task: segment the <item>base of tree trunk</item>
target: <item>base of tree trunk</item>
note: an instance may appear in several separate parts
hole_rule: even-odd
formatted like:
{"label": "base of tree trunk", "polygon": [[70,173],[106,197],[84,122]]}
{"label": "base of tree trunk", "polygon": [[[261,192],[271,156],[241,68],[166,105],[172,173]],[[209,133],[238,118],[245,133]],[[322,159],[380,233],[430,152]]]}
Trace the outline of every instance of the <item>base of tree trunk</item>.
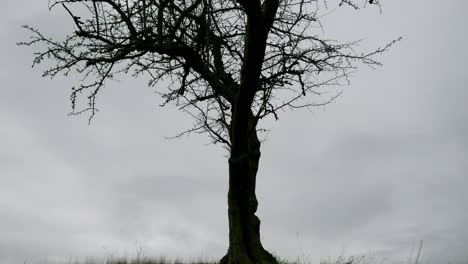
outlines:
{"label": "base of tree trunk", "polygon": [[246,254],[233,254],[231,250],[229,250],[227,254],[221,259],[219,263],[222,264],[280,264],[272,254],[265,250],[262,250],[262,252],[260,256],[250,257]]}

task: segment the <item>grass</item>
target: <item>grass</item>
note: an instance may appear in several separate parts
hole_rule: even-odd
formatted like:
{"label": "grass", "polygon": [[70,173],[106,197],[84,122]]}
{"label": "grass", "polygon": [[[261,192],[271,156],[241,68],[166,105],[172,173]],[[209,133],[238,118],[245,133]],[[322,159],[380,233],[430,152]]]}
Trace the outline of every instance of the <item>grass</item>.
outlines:
{"label": "grass", "polygon": [[90,259],[80,262],[73,262],[69,264],[218,264],[214,261],[202,260],[196,260],[198,261],[188,263],[181,260],[175,259],[176,260],[171,260],[165,257],[153,258],[143,258],[129,259],[124,257],[122,258],[109,258],[105,260],[90,260]]}
{"label": "grass", "polygon": [[[110,256],[105,259],[89,258],[82,260],[57,261],[51,262],[46,261],[39,263],[44,264],[219,264],[218,260],[209,260],[206,258],[199,258],[195,261],[187,262],[177,258],[175,259],[170,259],[163,256],[155,258],[150,258],[145,256],[140,249],[134,258],[126,257],[117,257]],[[369,256],[362,255],[358,256],[354,256],[348,257],[340,256],[337,258],[331,258],[323,259],[317,264],[370,264],[383,263],[385,262]],[[429,262],[423,261],[420,260],[422,245],[422,241],[421,241],[415,258],[413,257],[408,258],[407,264],[422,264],[424,263],[429,264]],[[279,264],[311,264],[311,262],[298,259],[295,261],[289,261],[276,256],[274,256],[277,260]],[[25,260],[24,264],[30,264],[36,262],[26,262]],[[464,263],[464,264],[468,264],[468,256]]]}
{"label": "grass", "polygon": [[[134,258],[122,257],[117,258],[113,257],[109,257],[105,259],[88,258],[84,260],[70,260],[66,262],[44,262],[47,264],[53,264],[57,263],[64,264],[218,264],[219,262],[215,260],[209,260],[200,257],[197,261],[185,262],[179,259],[172,260],[166,257],[151,258],[138,256]],[[363,256],[358,257],[339,257],[333,260],[329,259],[320,261],[320,264],[370,264],[374,262],[367,258]],[[285,260],[275,256],[279,264],[306,264],[306,262],[300,260],[292,261]],[[30,264],[26,262],[24,263]]]}

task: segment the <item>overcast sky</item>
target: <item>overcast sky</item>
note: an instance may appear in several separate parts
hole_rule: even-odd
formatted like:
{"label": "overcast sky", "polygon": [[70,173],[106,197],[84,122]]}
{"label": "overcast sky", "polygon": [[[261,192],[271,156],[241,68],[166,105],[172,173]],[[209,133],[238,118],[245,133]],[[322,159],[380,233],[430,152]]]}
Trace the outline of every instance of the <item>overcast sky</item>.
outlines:
{"label": "overcast sky", "polygon": [[[386,259],[386,263],[407,262],[409,257],[415,257],[419,241],[423,240],[422,260],[426,263],[464,263],[468,256],[468,115],[465,103],[468,99],[467,1],[395,0],[384,2],[382,15],[376,7],[356,12],[349,8],[342,8],[323,18],[327,36],[344,41],[363,39],[362,50],[383,45],[400,35],[404,39],[382,57],[384,66],[374,70],[364,66],[354,74],[350,86],[342,87],[344,93],[335,103],[313,110],[281,113],[279,122],[264,124],[270,130],[262,147],[262,158],[258,179],[259,215],[264,246],[279,256],[293,260],[297,258],[316,264],[322,258],[361,254]],[[210,145],[207,136],[195,135],[179,140],[164,139],[190,127],[191,119],[173,107],[159,108],[160,99],[143,79],[121,78],[121,82],[110,83],[98,98],[100,111],[89,127],[86,117],[69,117],[69,88],[77,83],[75,78],[41,79],[41,68],[30,69],[33,49],[16,47],[15,42],[27,39],[27,33],[19,28],[23,24],[34,25],[53,36],[61,37],[72,29],[70,21],[62,11],[48,12],[46,0],[2,0],[0,19],[0,263],[21,263],[34,260],[92,256],[135,255],[140,247],[147,256],[164,255],[189,259],[196,256],[219,258],[226,252],[228,241],[227,208],[227,162],[223,148]],[[330,12],[335,6],[329,1]]]}

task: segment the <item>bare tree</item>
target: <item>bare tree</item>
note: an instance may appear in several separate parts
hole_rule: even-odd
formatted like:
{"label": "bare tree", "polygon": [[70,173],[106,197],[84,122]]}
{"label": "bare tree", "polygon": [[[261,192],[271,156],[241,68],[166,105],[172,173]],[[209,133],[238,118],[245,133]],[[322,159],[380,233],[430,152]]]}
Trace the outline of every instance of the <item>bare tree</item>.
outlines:
{"label": "bare tree", "polygon": [[[195,118],[195,126],[179,135],[196,131],[208,133],[214,142],[224,145],[229,151],[229,180],[228,203],[229,229],[229,250],[220,263],[238,264],[261,263],[278,263],[273,256],[264,249],[260,240],[260,221],[255,214],[258,204],[255,192],[256,176],[260,157],[259,120],[270,116],[278,119],[278,110],[324,105],[334,100],[340,94],[322,95],[321,88],[347,82],[347,76],[359,63],[374,66],[381,64],[373,58],[386,50],[396,41],[367,53],[357,53],[353,48],[357,43],[343,43],[321,38],[321,26],[317,12],[320,4],[317,0],[89,0],[56,0],[50,3],[50,8],[63,7],[69,14],[74,23],[75,30],[62,41],[57,41],[47,37],[33,27],[25,26],[32,33],[30,40],[18,44],[23,45],[45,44],[46,48],[35,53],[33,66],[47,59],[54,61],[53,65],[44,72],[44,76],[68,75],[73,69],[83,76],[83,81],[71,90],[71,100],[72,114],[90,113],[90,121],[96,112],[96,96],[108,81],[118,74],[146,75],[149,79],[149,85],[169,84],[166,90],[158,91],[165,100],[164,104],[174,103]],[[339,5],[343,4],[358,9],[368,4],[379,5],[378,1],[342,0]]]}

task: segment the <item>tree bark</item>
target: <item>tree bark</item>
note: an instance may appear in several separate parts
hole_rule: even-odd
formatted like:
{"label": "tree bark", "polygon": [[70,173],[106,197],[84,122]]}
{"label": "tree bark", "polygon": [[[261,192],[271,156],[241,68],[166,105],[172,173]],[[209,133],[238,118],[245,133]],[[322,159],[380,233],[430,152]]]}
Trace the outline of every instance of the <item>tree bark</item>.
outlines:
{"label": "tree bark", "polygon": [[236,141],[246,145],[234,149],[241,149],[244,151],[231,151],[231,155],[229,159],[229,180],[228,203],[229,229],[229,248],[227,254],[220,260],[220,264],[277,264],[276,259],[267,251],[263,248],[260,238],[260,220],[255,214],[258,204],[255,192],[256,178],[260,157],[260,142],[257,136],[256,125],[252,114],[250,113],[248,124],[248,131],[246,140],[242,140]]}

